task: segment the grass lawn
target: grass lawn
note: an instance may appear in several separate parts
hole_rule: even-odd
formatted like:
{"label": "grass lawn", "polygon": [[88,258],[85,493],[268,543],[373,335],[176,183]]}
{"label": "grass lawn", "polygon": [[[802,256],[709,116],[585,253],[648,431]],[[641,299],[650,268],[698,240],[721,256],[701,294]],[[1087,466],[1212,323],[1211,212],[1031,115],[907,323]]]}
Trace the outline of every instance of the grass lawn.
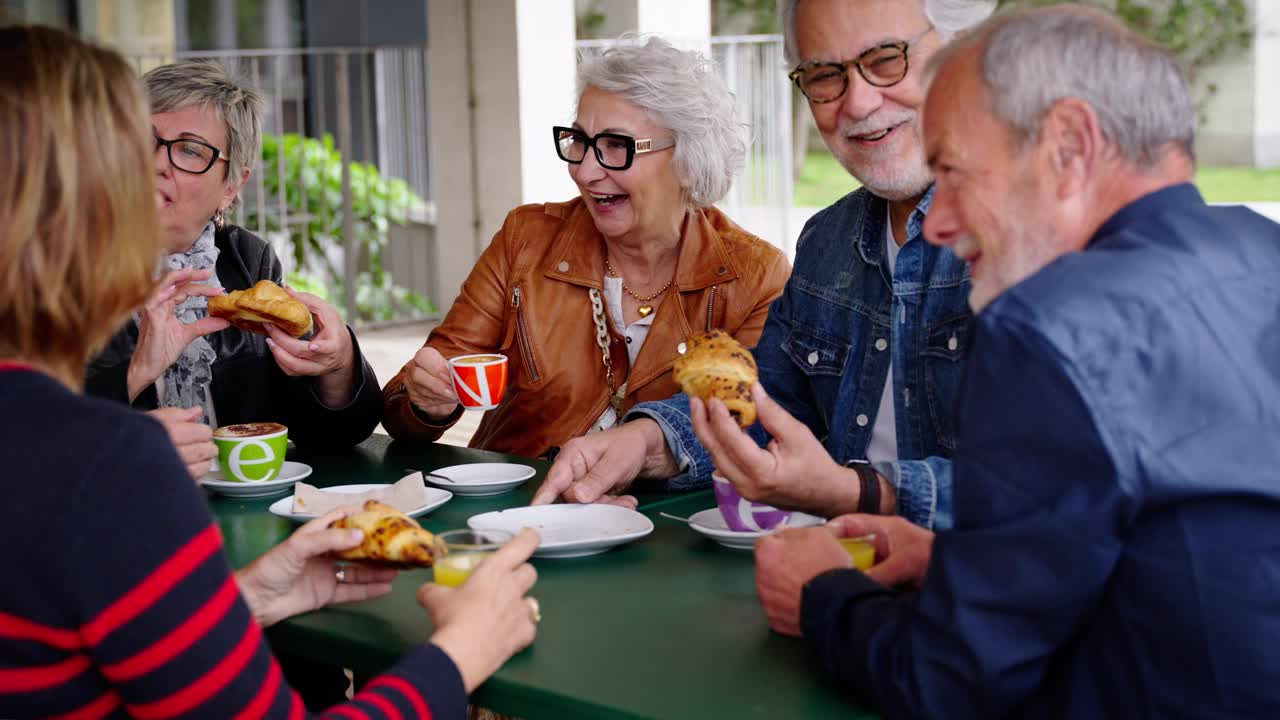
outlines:
{"label": "grass lawn", "polygon": [[[1240,167],[1201,167],[1197,174],[1197,184],[1207,200],[1211,202],[1280,202],[1280,169],[1259,169]],[[800,178],[795,182],[793,199],[795,207],[825,207],[857,187],[858,183],[848,174],[830,154],[824,150],[809,153]]]}

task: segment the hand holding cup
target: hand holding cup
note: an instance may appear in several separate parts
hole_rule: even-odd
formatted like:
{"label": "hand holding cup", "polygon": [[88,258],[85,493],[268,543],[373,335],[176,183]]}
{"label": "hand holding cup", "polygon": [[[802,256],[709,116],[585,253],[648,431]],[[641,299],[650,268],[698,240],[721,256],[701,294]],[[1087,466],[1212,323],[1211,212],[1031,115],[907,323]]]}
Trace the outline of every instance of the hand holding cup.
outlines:
{"label": "hand holding cup", "polygon": [[422,413],[433,418],[444,418],[451,414],[459,403],[448,362],[435,348],[425,346],[418,350],[411,361],[404,367],[404,378],[405,388],[412,404]]}

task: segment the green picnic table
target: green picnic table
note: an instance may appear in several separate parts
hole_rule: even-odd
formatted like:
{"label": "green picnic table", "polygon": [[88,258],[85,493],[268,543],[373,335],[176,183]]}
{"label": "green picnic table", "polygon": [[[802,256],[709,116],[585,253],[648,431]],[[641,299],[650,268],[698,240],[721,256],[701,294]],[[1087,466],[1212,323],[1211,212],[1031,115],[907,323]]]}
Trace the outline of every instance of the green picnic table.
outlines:
{"label": "green picnic table", "polygon": [[[755,592],[752,554],[722,547],[675,520],[659,516],[660,510],[683,517],[716,504],[710,490],[687,494],[641,493],[639,510],[654,520],[653,534],[591,558],[533,560],[540,577],[532,593],[539,599],[543,616],[534,645],[514,657],[473,695],[473,703],[528,720],[576,718],[876,718],[817,677],[802,642],[769,631]],[[331,661],[367,675],[386,669],[407,649],[431,636],[431,621],[415,599],[416,588],[432,578],[430,569],[402,572],[389,596],[366,602],[323,609],[277,624],[267,633],[273,646],[292,654]],[[466,527],[466,520],[475,514],[527,505],[545,474],[548,462],[444,445],[406,445],[377,434],[355,448],[338,453],[291,452],[289,458],[310,464],[315,472],[305,481],[318,486],[395,482],[409,468],[429,470],[471,462],[518,462],[534,467],[538,474],[513,492],[491,497],[457,497],[419,520],[432,532]],[[212,496],[209,503],[222,528],[232,564],[242,567],[288,536],[297,525],[266,510],[284,494],[258,500]]]}

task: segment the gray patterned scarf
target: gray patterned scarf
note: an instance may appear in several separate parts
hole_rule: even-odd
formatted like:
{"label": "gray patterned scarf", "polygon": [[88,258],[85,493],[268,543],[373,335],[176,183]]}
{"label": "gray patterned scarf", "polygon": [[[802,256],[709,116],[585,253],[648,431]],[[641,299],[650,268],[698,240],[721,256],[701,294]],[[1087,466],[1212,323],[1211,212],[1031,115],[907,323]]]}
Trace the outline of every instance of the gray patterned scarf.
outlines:
{"label": "gray patterned scarf", "polygon": [[[209,424],[215,421],[211,416],[210,386],[212,379],[212,365],[217,355],[205,337],[199,337],[187,346],[176,362],[165,371],[160,406],[186,408],[198,406],[202,408],[202,422]],[[167,271],[189,268],[214,270],[214,274],[202,284],[222,289],[215,267],[219,252],[214,242],[215,226],[210,222],[190,249],[183,253],[170,254],[166,260]],[[176,313],[179,320],[185,324],[189,324],[207,316],[207,298],[193,295],[177,306]]]}

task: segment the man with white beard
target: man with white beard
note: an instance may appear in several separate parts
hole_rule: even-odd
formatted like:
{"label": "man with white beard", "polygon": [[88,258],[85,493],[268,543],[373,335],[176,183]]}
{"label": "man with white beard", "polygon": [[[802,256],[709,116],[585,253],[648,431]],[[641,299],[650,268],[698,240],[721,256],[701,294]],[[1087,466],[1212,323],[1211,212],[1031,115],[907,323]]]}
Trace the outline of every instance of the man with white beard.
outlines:
{"label": "man with white beard", "polygon": [[[729,418],[718,400],[708,407],[685,396],[635,406],[616,429],[574,439],[563,448],[533,502],[635,502],[624,494],[636,479],[661,481],[669,490],[706,487],[713,469],[734,483],[746,498],[830,516],[846,512],[898,514],[923,527],[943,529],[952,524],[950,455],[954,450],[953,408],[962,373],[971,322],[968,267],[949,250],[928,245],[920,232],[932,198],[932,181],[920,139],[921,73],[930,56],[954,35],[990,16],[995,4],[989,0],[784,0],[779,8],[793,80],[808,99],[816,124],[830,150],[863,187],[813,216],[800,235],[793,274],[782,296],[774,303],[755,353],[762,389],[755,389],[762,421],[747,435],[714,432],[712,420]],[[766,444],[790,414],[809,429],[795,442]]]}

